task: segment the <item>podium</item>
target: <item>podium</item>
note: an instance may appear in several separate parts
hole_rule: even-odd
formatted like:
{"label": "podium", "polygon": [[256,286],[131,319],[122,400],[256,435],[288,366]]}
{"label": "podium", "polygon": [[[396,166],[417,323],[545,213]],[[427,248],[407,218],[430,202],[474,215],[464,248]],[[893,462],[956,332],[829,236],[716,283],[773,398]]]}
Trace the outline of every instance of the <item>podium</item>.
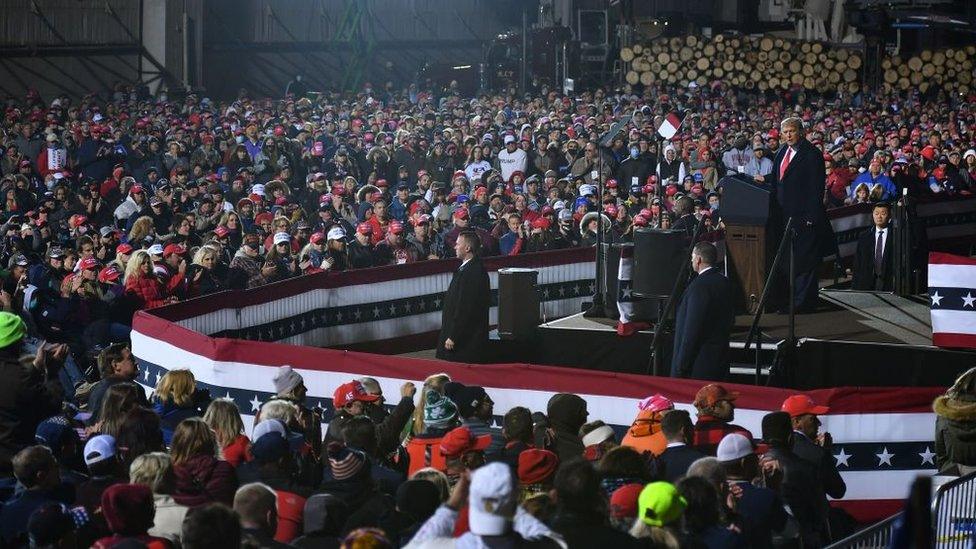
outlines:
{"label": "podium", "polygon": [[770,253],[768,237],[773,236],[773,217],[771,208],[775,201],[769,188],[756,184],[752,179],[739,173],[724,178],[718,183],[723,187],[720,204],[721,218],[725,224],[726,262],[728,276],[735,288],[735,304],[737,312],[755,314],[769,268]]}

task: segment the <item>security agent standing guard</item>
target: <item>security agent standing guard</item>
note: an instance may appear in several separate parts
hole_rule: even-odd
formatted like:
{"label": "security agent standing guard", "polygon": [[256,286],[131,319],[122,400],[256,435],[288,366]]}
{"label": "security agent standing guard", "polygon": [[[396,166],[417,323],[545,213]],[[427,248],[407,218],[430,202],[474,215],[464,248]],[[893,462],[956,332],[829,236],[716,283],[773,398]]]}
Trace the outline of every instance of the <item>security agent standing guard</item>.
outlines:
{"label": "security agent standing guard", "polygon": [[858,237],[855,258],[855,269],[852,284],[852,289],[866,291],[893,291],[893,279],[892,230],[890,224],[890,205],[886,203],[876,203],[872,210],[873,227],[863,233]]}
{"label": "security agent standing guard", "polygon": [[685,291],[677,310],[675,324],[671,372],[672,377],[678,377],[720,381],[729,375],[729,338],[734,319],[731,284],[725,276],[714,267],[717,261],[717,251],[714,245],[708,242],[700,242],[693,247],[691,262],[692,268],[697,274]]}
{"label": "security agent standing guard", "polygon": [[488,340],[489,310],[491,298],[489,278],[479,254],[481,241],[474,231],[463,231],[458,236],[454,248],[457,257],[463,262],[454,274],[444,298],[442,313],[442,324],[436,354],[437,358],[462,362],[478,362],[483,360],[483,352]]}

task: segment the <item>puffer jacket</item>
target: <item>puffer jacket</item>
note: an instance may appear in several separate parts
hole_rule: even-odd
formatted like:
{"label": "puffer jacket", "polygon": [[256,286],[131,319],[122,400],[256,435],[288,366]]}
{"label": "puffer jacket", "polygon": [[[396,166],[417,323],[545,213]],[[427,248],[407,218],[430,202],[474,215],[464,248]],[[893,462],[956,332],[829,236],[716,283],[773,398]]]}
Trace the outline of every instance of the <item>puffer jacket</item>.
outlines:
{"label": "puffer jacket", "polygon": [[936,464],[940,471],[946,471],[957,466],[976,468],[976,395],[957,395],[953,397],[944,395],[936,398],[933,404],[933,409],[937,415],[935,430],[935,440]]}
{"label": "puffer jacket", "polygon": [[224,503],[228,506],[232,505],[235,492],[238,486],[234,469],[228,462],[219,460],[213,456],[199,455],[191,458],[184,462],[174,466],[176,480],[173,498],[177,503],[191,507],[214,502]]}

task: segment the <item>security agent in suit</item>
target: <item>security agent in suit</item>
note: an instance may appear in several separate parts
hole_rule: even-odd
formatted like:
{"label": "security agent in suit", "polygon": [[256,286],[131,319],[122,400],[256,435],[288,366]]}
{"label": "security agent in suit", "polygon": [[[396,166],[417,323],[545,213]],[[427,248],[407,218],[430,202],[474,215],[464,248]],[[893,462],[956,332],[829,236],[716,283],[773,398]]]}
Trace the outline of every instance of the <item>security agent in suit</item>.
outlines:
{"label": "security agent in suit", "polygon": [[[768,179],[775,190],[777,201],[784,225],[788,218],[793,218],[795,231],[794,248],[795,264],[794,297],[797,312],[811,312],[816,306],[818,288],[817,271],[824,257],[837,253],[837,243],[822,202],[822,195],[826,177],[823,153],[805,138],[803,122],[798,118],[787,118],[781,122],[780,131],[784,143],[774,157],[773,170]],[[788,262],[784,262],[783,272],[788,274]]]}
{"label": "security agent in suit", "polygon": [[672,377],[679,377],[721,381],[729,374],[729,338],[734,319],[731,284],[725,276],[714,267],[717,261],[717,251],[714,245],[708,242],[700,242],[693,247],[691,263],[692,268],[697,274],[685,291],[677,310],[671,373]]}
{"label": "security agent in suit", "polygon": [[442,327],[440,332],[436,356],[441,359],[464,362],[477,362],[483,359],[482,355],[488,339],[489,311],[491,296],[489,278],[479,255],[481,240],[474,231],[464,231],[459,234],[454,246],[455,255],[463,262],[454,274],[444,298],[442,313]]}
{"label": "security agent in suit", "polygon": [[886,203],[878,203],[873,206],[872,215],[874,226],[860,235],[857,242],[852,289],[866,291],[893,291],[893,256],[891,252],[892,246],[890,219],[890,205]]}
{"label": "security agent in suit", "polygon": [[668,482],[675,483],[686,474],[692,463],[699,459],[707,456],[688,445],[691,441],[694,427],[688,411],[675,409],[667,412],[661,420],[661,429],[667,441],[666,449],[657,458],[658,471]]}

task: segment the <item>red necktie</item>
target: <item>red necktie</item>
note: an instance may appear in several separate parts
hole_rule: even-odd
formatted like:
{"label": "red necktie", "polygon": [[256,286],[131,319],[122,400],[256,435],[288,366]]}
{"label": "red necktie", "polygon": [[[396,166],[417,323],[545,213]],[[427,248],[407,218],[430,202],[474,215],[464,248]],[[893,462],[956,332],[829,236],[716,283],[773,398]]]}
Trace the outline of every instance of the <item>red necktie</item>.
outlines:
{"label": "red necktie", "polygon": [[791,147],[788,147],[780,168],[780,175],[779,177],[781,181],[785,174],[787,168],[792,157],[793,151]]}

